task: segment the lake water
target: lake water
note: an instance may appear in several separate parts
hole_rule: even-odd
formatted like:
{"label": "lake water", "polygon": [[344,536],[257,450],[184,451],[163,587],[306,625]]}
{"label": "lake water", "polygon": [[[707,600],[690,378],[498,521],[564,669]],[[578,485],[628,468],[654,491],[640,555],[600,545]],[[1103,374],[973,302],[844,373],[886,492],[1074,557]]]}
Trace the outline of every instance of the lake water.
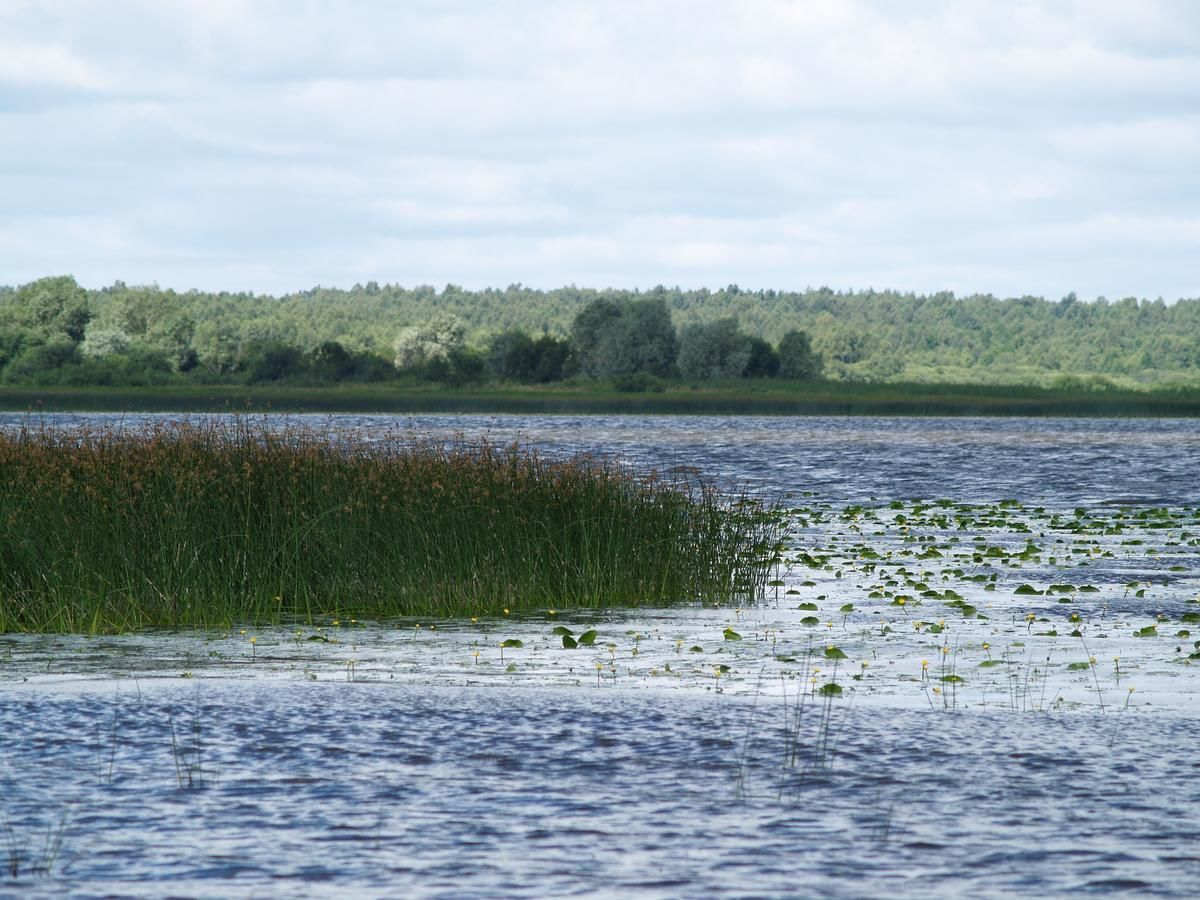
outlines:
{"label": "lake water", "polygon": [[[6,856],[18,874],[0,873],[0,893],[16,896],[768,896],[901,897],[1121,895],[1200,896],[1200,695],[1189,616],[1199,611],[1200,424],[1195,421],[641,417],[290,417],[288,423],[387,436],[520,442],[556,456],[599,451],[641,468],[695,467],[722,484],[747,483],[795,508],[788,561],[764,601],[742,607],[540,614],[516,621],[323,623],[290,628],[110,637],[0,636],[0,780]],[[48,427],[142,426],[156,417],[45,417]],[[598,632],[595,645],[565,651],[554,628]],[[1,416],[0,427],[20,427],[21,416]]]}

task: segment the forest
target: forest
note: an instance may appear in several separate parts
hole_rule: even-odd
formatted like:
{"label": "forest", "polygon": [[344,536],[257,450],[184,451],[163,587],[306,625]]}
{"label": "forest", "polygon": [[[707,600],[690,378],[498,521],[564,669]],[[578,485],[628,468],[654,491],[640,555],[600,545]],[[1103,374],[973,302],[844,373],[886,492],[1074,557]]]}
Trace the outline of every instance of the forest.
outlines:
{"label": "forest", "polygon": [[0,289],[0,382],[15,385],[106,385],[384,382],[392,380],[429,381],[453,386],[485,382],[543,384],[566,380],[611,382],[620,389],[639,390],[664,381],[697,382],[762,378],[875,382],[1037,385],[1083,390],[1197,385],[1200,360],[1200,299],[1080,301],[1071,294],[1059,300],[819,289],[794,292],[740,290],[735,284],[716,291],[658,287],[645,291],[563,288],[542,291],[517,284],[501,289],[364,284],[349,289],[319,288],[279,296],[175,290],[121,283],[87,290],[69,276],[56,276]]}

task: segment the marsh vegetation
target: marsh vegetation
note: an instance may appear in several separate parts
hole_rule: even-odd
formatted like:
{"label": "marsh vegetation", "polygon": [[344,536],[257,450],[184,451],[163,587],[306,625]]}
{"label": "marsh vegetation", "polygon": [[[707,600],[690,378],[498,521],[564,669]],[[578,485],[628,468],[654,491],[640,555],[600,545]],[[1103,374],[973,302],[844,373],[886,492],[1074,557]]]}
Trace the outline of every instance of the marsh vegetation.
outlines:
{"label": "marsh vegetation", "polygon": [[158,626],[215,626],[232,623],[308,622],[331,616],[476,616],[557,606],[659,605],[691,599],[718,602],[755,596],[775,551],[776,518],[752,497],[727,497],[696,481],[633,472],[588,457],[550,462],[515,445],[457,444],[261,427],[244,418],[221,423],[164,425],[150,430],[57,432],[33,427],[0,435],[0,630],[96,632]]}

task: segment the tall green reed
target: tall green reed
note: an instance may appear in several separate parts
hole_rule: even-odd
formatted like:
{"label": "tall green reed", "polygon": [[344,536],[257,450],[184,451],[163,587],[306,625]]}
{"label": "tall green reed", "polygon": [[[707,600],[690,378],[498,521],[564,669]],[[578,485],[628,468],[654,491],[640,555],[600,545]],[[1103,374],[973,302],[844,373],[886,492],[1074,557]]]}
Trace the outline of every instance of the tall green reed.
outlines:
{"label": "tall green reed", "polygon": [[97,632],[156,626],[218,626],[236,622],[268,623],[353,614],[360,617],[480,615],[522,609],[731,601],[761,592],[778,542],[779,520],[774,510],[749,498],[727,498],[710,487],[676,483],[592,460],[553,462],[515,446],[453,445],[365,437],[295,428],[274,431],[248,418],[199,424],[170,424],[142,433],[27,430],[0,436],[0,631]]}

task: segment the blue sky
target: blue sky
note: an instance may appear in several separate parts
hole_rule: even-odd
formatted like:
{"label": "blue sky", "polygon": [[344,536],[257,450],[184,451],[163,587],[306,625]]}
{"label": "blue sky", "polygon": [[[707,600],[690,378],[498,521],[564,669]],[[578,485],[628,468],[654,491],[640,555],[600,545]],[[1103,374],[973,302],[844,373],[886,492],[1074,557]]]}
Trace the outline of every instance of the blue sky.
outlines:
{"label": "blue sky", "polygon": [[411,284],[651,287],[655,285],[800,289],[810,286],[1092,297],[1198,297],[1200,281],[1200,2],[853,2],[849,0],[488,2],[242,2],[238,0],[65,2],[0,0],[0,284],[18,284],[47,274],[72,273],[85,285],[155,282],[165,287],[278,292],[375,280]]}

